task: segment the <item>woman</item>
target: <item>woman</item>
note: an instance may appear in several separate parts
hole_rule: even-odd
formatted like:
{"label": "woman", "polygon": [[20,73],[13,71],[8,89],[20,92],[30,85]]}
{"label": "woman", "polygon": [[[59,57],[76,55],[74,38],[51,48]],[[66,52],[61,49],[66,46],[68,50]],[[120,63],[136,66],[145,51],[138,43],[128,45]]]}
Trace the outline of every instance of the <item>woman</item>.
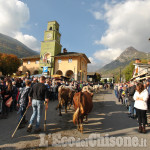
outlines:
{"label": "woman", "polygon": [[9,110],[9,109],[6,105],[6,101],[10,98],[12,97],[12,82],[10,81],[6,81],[6,88],[4,89],[3,100],[3,105],[2,118],[7,119],[8,114]]}
{"label": "woman", "polygon": [[145,88],[144,90],[144,86],[143,83],[138,83],[136,87],[136,91],[133,97],[133,98],[135,101],[134,107],[135,107],[137,112],[139,125],[139,132],[141,133],[143,133],[141,132],[146,133],[145,127],[146,121],[146,111],[148,107],[147,108],[148,93],[148,92]]}

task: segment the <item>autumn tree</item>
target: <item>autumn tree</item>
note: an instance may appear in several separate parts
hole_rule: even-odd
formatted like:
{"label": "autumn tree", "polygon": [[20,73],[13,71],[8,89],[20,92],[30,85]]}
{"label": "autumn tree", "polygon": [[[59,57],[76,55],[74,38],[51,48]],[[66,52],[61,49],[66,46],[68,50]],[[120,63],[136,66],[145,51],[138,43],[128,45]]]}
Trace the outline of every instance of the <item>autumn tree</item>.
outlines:
{"label": "autumn tree", "polygon": [[9,75],[7,74],[11,75],[17,71],[21,64],[21,63],[20,59],[16,58],[18,57],[12,54],[8,54],[0,53],[0,71],[1,71],[3,75]]}

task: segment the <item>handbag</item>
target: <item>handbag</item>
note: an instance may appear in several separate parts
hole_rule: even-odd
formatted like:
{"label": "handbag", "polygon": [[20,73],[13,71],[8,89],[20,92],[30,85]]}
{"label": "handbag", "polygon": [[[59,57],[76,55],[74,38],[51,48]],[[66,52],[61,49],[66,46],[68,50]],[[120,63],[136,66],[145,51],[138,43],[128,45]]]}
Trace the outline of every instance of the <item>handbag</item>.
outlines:
{"label": "handbag", "polygon": [[[9,107],[11,106],[13,100],[11,96],[5,103],[6,106]],[[6,98],[6,97],[5,96],[5,98]]]}

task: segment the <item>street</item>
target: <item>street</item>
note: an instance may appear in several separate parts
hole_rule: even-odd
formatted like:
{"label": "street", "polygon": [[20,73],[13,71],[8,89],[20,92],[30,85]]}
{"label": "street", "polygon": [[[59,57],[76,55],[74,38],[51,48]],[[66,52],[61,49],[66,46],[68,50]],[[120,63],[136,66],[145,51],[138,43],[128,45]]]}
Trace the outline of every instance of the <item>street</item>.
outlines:
{"label": "street", "polygon": [[[93,102],[94,106],[92,111],[88,117],[88,123],[85,122],[83,128],[84,126],[83,134],[77,131],[77,127],[73,124],[72,119],[74,110],[73,105],[66,115],[63,108],[62,116],[58,116],[58,110],[55,109],[59,101],[49,101],[49,108],[47,114],[47,124],[46,129],[47,129],[46,133],[40,132],[44,134],[34,134],[33,132],[30,134],[26,132],[27,127],[22,129],[17,130],[16,134],[15,134],[14,138],[10,138],[15,129],[17,125],[18,120],[18,116],[16,112],[10,113],[8,119],[0,120],[0,149],[10,150],[17,149],[62,149],[60,150],[67,149],[94,149],[109,149],[125,149],[126,147],[120,143],[120,148],[119,144],[114,146],[108,145],[103,146],[101,145],[93,145],[88,141],[92,140],[88,137],[93,137],[90,135],[95,133],[101,137],[105,136],[112,137],[122,137],[120,138],[129,137],[136,137],[140,140],[141,138],[146,140],[140,145],[142,147],[132,144],[126,148],[131,149],[148,149],[149,145],[150,133],[150,127],[147,127],[147,134],[138,133],[138,124],[136,119],[132,119],[128,118],[127,111],[126,107],[117,101],[113,90],[101,90],[101,93],[95,94],[93,98]],[[69,143],[65,145],[62,144],[62,140],[57,146],[52,139],[53,134],[58,134],[68,139],[72,136],[75,140],[73,146],[69,145]],[[27,119],[29,120],[31,116],[32,112],[32,108],[29,108],[27,115]],[[40,138],[41,136],[44,140],[45,147],[44,147],[42,139]],[[43,128],[44,120],[44,116],[41,118],[43,119],[42,126]],[[86,143],[84,139],[89,138]],[[84,142],[80,143],[81,140],[84,140]]]}

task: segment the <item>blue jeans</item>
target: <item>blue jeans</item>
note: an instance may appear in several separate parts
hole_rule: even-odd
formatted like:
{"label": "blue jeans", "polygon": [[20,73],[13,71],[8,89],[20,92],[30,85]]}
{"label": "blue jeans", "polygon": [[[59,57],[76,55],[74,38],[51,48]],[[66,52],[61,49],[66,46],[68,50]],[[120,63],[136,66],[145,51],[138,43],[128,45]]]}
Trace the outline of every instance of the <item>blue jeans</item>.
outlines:
{"label": "blue jeans", "polygon": [[131,101],[130,106],[130,110],[131,116],[137,115],[136,114],[136,109],[134,107],[134,101]]}
{"label": "blue jeans", "polygon": [[116,98],[118,98],[118,91],[116,90],[114,90]]}
{"label": "blue jeans", "polygon": [[[19,122],[17,123],[19,123],[24,114],[26,110],[26,106],[20,106],[19,111],[18,109],[18,113],[20,113]],[[21,122],[21,123],[25,122],[25,115],[24,117]]]}
{"label": "blue jeans", "polygon": [[36,128],[39,128],[40,124],[41,117],[44,103],[44,101],[38,100],[33,99],[32,102],[33,113],[31,117],[30,122],[29,124],[32,125],[36,117]]}

